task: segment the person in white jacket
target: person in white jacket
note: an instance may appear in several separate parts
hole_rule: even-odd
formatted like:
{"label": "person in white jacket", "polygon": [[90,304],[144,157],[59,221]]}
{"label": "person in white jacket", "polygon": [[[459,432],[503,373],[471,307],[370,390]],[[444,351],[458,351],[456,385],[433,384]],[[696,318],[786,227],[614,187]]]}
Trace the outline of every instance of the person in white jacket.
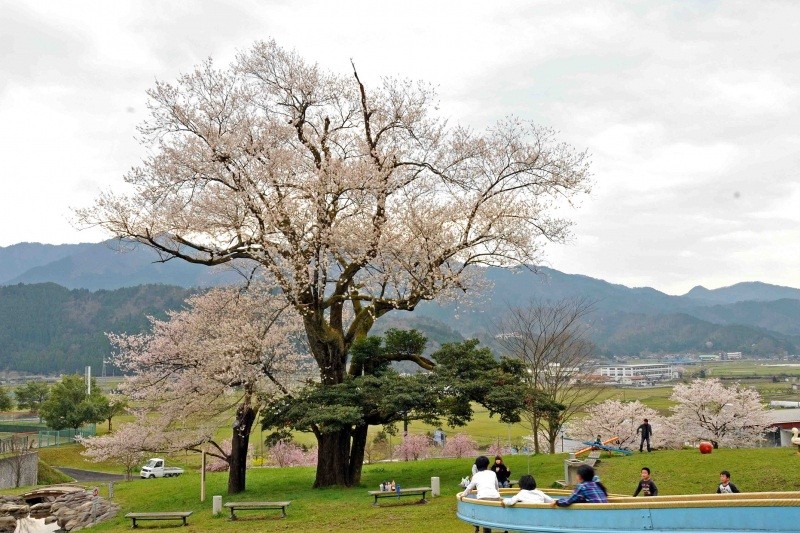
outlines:
{"label": "person in white jacket", "polygon": [[519,481],[520,490],[517,495],[510,498],[504,498],[501,504],[505,507],[514,505],[517,503],[554,503],[554,499],[536,488],[537,486],[535,479],[530,475],[523,475]]}
{"label": "person in white jacket", "polygon": [[499,485],[496,474],[491,470],[487,470],[489,463],[489,459],[485,456],[481,456],[476,459],[475,464],[477,471],[472,478],[462,494],[461,499],[470,494],[473,488],[477,489],[476,499],[489,500],[500,500]]}

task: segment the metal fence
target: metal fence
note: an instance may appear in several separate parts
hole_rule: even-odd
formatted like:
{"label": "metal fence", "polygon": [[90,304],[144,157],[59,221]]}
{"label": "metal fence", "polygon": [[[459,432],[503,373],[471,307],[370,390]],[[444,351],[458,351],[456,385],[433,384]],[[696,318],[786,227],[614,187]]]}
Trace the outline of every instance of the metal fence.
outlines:
{"label": "metal fence", "polygon": [[[39,448],[74,443],[76,437],[90,437],[96,435],[96,424],[92,424],[84,426],[76,430],[75,429],[53,430],[44,425],[36,424],[10,424],[0,423],[0,434],[5,433],[12,434],[16,437],[22,434]],[[3,437],[0,442],[4,442],[14,437]],[[2,445],[0,443],[0,453],[3,453]]]}
{"label": "metal fence", "polygon": [[76,437],[88,437],[95,436],[97,427],[93,424],[76,430],[72,429],[60,430],[40,430],[38,433],[38,446],[39,448],[71,443],[75,442]]}
{"label": "metal fence", "polygon": [[19,454],[28,451],[33,445],[35,443],[36,433],[30,434],[17,434],[0,439],[0,456],[7,454]]}

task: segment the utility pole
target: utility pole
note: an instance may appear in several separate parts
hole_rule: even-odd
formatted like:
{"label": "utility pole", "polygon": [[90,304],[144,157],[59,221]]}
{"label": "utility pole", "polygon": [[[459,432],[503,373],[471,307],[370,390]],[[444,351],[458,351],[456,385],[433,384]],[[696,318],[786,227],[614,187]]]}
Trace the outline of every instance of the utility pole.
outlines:
{"label": "utility pole", "polygon": [[86,366],[85,369],[85,376],[87,388],[87,395],[91,395],[91,366]]}

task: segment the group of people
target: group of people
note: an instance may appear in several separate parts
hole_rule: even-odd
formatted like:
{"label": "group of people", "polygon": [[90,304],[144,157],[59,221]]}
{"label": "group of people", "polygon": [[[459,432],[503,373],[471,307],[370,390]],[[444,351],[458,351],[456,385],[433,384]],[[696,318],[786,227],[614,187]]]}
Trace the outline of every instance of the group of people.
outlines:
{"label": "group of people", "polygon": [[501,471],[505,476],[505,487],[509,486],[507,476],[511,473],[503,463],[501,457],[497,457],[493,466],[489,470],[489,459],[485,456],[481,456],[476,459],[473,468],[473,475],[460,498],[467,496],[475,489],[477,499],[500,501],[502,506],[512,506],[519,502],[528,503],[546,503],[556,506],[565,507],[577,502],[607,502],[607,490],[600,481],[595,478],[593,468],[587,465],[581,465],[577,472],[579,482],[570,498],[563,498],[555,500],[537,488],[536,482],[533,476],[527,475],[520,477],[519,483],[520,491],[514,496],[510,498],[502,498],[499,491],[501,487],[497,471]]}
{"label": "group of people", "polygon": [[[641,470],[641,478],[633,495],[635,497],[641,493],[644,496],[658,496],[658,489],[651,477],[651,469],[644,466]],[[720,472],[720,482],[715,493],[721,494],[732,493],[740,493],[740,491],[730,479],[731,475],[729,471],[724,470]]]}
{"label": "group of people", "polygon": [[[519,482],[520,491],[512,498],[502,498],[499,491],[500,487],[508,487],[510,472],[499,455],[490,469],[489,467],[490,460],[485,456],[479,456],[473,466],[473,475],[460,498],[462,499],[476,489],[476,499],[500,501],[502,506],[512,506],[519,502],[528,503],[546,503],[553,506],[566,507],[575,503],[607,503],[608,490],[595,475],[594,469],[588,465],[578,466],[577,473],[578,482],[571,496],[555,500],[537,488],[536,481],[532,475],[521,476]],[[658,496],[658,489],[651,476],[650,467],[642,467],[641,478],[632,496]],[[720,474],[720,483],[717,488],[716,493],[740,493],[739,489],[730,481],[731,473],[724,469]],[[501,474],[503,481],[501,485]]]}

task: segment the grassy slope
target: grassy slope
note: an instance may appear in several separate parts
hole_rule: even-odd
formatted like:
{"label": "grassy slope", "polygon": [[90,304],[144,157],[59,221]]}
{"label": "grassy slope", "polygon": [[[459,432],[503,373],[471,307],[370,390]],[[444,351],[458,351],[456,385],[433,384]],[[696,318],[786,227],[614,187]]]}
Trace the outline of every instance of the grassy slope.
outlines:
{"label": "grassy slope", "polygon": [[[467,532],[470,528],[456,519],[453,495],[459,490],[458,481],[469,472],[472,458],[365,465],[362,486],[350,489],[310,489],[314,476],[314,468],[254,469],[248,470],[247,491],[231,499],[226,494],[227,474],[210,474],[207,486],[207,502],[199,503],[199,474],[195,468],[178,478],[123,482],[115,485],[115,500],[123,506],[123,513],[133,511],[194,510],[188,531],[211,532],[236,530],[279,531],[377,531],[386,527],[413,532]],[[633,493],[642,466],[649,466],[662,494],[714,492],[720,469],[732,470],[734,482],[744,491],[800,490],[794,472],[800,464],[800,457],[787,447],[743,450],[716,450],[710,455],[700,455],[696,450],[666,451],[622,457],[604,457],[597,471],[611,492],[624,494]],[[426,505],[407,504],[414,498],[402,498],[399,505],[391,502],[374,509],[365,490],[373,490],[384,480],[394,479],[404,487],[428,485],[432,475],[441,477],[443,496]],[[211,517],[211,497],[215,494],[223,495],[223,500],[293,500],[286,520],[276,519],[279,513],[256,511],[242,513],[242,520],[234,525],[223,517]],[[506,456],[514,478],[529,471],[534,474],[542,488],[563,477],[563,455]],[[43,458],[81,467],[78,446],[67,446],[54,451],[42,450]],[[131,521],[119,518],[94,529],[98,531],[128,531]],[[107,488],[101,485],[101,494],[105,496]],[[82,466],[99,469],[95,464]]]}

